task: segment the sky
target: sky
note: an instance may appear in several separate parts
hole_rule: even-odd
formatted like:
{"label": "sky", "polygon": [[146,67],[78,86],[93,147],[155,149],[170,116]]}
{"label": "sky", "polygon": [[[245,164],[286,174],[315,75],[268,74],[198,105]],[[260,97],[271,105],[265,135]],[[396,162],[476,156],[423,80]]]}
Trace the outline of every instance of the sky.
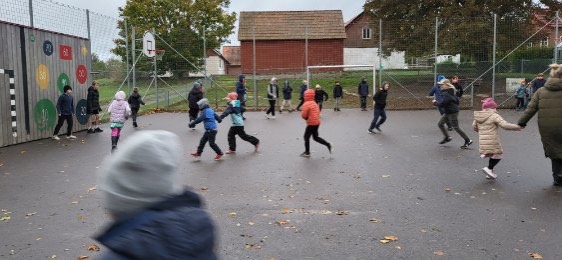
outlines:
{"label": "sky", "polygon": [[[344,22],[354,17],[362,11],[362,7],[365,2],[364,0],[232,0],[228,11],[238,13],[241,11],[271,11],[276,10],[283,11],[306,10],[342,10]],[[85,9],[89,9],[90,11],[118,18],[118,7],[124,6],[126,0],[98,0],[94,1],[90,0],[55,0],[53,1]],[[237,36],[234,34],[229,37],[231,43],[227,45],[237,45]]]}

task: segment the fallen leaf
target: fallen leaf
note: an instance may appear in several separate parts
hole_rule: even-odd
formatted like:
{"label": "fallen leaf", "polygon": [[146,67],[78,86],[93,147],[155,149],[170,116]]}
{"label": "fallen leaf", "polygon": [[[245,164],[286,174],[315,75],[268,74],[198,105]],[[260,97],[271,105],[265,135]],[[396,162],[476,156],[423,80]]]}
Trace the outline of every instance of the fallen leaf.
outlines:
{"label": "fallen leaf", "polygon": [[378,241],[381,242],[379,243],[386,244],[390,242],[390,240],[382,239]]}
{"label": "fallen leaf", "polygon": [[[22,154],[27,153],[25,152],[27,151],[23,150],[19,152],[21,153],[19,154]],[[56,256],[55,255],[55,257],[56,257]]]}
{"label": "fallen leaf", "polygon": [[337,215],[341,215],[339,216],[344,215],[349,215],[350,212],[348,211],[336,211],[335,214]]}
{"label": "fallen leaf", "polygon": [[27,217],[35,215],[37,212],[33,212],[31,213],[27,213],[26,215]]}
{"label": "fallen leaf", "polygon": [[256,225],[254,224],[256,223],[250,222],[247,224],[251,226]]}
{"label": "fallen leaf", "polygon": [[382,178],[386,178],[390,177],[390,175],[382,175]]}
{"label": "fallen leaf", "polygon": [[235,212],[231,212],[230,214],[229,212],[229,217],[236,217],[237,215],[237,213]]}
{"label": "fallen leaf", "polygon": [[442,251],[434,251],[433,254],[437,256],[443,256],[446,254]]}
{"label": "fallen leaf", "polygon": [[208,187],[203,187],[202,186],[201,191],[208,191]]}
{"label": "fallen leaf", "polygon": [[387,236],[385,236],[384,239],[392,241],[397,241],[398,239],[398,237],[391,235]]}
{"label": "fallen leaf", "polygon": [[89,259],[89,256],[81,255],[82,256],[78,256],[77,259],[78,260],[82,260]]}
{"label": "fallen leaf", "polygon": [[93,186],[95,187],[92,187],[87,190],[88,192],[92,192],[97,190],[97,186]]}
{"label": "fallen leaf", "polygon": [[6,221],[11,219],[11,217],[9,216],[2,216],[1,218],[0,216],[0,221]]}
{"label": "fallen leaf", "polygon": [[543,257],[538,253],[529,253],[529,256],[534,259],[543,259]]}
{"label": "fallen leaf", "polygon": [[380,220],[376,218],[372,218],[368,220],[372,223],[379,223],[380,221]]}
{"label": "fallen leaf", "polygon": [[276,221],[275,224],[280,225],[285,225],[289,223],[291,221],[287,220],[279,220],[281,221]]}
{"label": "fallen leaf", "polygon": [[55,255],[53,255],[49,258],[54,259],[58,257]]}
{"label": "fallen leaf", "polygon": [[399,246],[395,246],[395,249],[399,249],[397,250],[403,249]]}
{"label": "fallen leaf", "polygon": [[92,244],[88,246],[87,249],[89,251],[100,251],[99,245],[98,247],[96,244]]}
{"label": "fallen leaf", "polygon": [[452,190],[450,188],[446,188],[445,190],[446,192],[450,192]]}

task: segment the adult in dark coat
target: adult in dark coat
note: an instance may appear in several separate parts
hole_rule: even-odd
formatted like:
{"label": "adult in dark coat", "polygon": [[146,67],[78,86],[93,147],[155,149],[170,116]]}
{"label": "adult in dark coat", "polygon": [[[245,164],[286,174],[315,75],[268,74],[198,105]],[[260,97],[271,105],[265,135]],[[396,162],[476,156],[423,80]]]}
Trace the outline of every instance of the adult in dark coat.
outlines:
{"label": "adult in dark coat", "polygon": [[178,160],[182,153],[179,139],[175,134],[165,131],[142,131],[131,136],[126,144],[104,163],[101,170],[99,187],[103,198],[103,204],[115,221],[106,230],[96,236],[96,240],[109,249],[99,258],[103,260],[128,259],[217,259],[215,252],[215,229],[211,217],[203,208],[203,203],[197,194],[181,187],[181,178],[178,172]]}
{"label": "adult in dark coat", "polygon": [[100,123],[99,112],[101,111],[101,107],[99,101],[99,84],[97,81],[93,81],[91,86],[87,89],[87,100],[86,111],[89,116],[88,120],[87,127],[88,128],[87,133],[103,132],[103,131],[100,127]]}
{"label": "adult in dark coat", "polygon": [[365,78],[363,78],[361,82],[358,86],[358,94],[360,97],[360,103],[361,109],[362,111],[366,111],[367,99],[368,94],[369,96],[369,86]]}
{"label": "adult in dark coat", "polygon": [[550,78],[543,87],[538,89],[532,98],[526,110],[518,122],[520,126],[525,127],[529,120],[538,112],[538,125],[545,156],[551,159],[554,184],[556,186],[562,186],[562,65],[558,64],[551,64]]}
{"label": "adult in dark coat", "polygon": [[201,85],[199,82],[195,82],[192,89],[189,93],[188,95],[189,111],[189,120],[190,122],[196,119],[200,110],[199,106],[198,106],[197,102],[203,98],[203,90]]}

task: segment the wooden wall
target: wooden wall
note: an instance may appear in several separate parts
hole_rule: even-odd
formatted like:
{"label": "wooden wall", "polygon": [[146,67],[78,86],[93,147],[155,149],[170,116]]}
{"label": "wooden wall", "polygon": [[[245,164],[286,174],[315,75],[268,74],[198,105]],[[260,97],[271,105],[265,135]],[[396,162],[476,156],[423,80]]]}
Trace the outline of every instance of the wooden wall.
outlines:
{"label": "wooden wall", "polygon": [[[89,74],[91,66],[90,41],[86,39],[18,26],[10,24],[0,23],[0,147],[45,138],[52,137],[57,118],[56,105],[58,97],[62,94],[62,87],[66,84],[72,86],[76,114],[74,122],[73,132],[85,129],[86,120],[85,109],[85,101],[87,94],[87,89],[91,84],[91,78]],[[64,125],[58,134],[66,134],[66,125]],[[13,71],[13,85],[9,82]]]}

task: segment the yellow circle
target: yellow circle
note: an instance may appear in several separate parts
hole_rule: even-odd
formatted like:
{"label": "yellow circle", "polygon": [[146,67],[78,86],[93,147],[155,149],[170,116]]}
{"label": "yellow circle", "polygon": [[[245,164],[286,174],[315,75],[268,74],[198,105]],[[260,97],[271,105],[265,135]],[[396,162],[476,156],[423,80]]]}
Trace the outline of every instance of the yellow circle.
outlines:
{"label": "yellow circle", "polygon": [[88,50],[86,47],[82,46],[81,51],[83,56],[87,56]]}
{"label": "yellow circle", "polygon": [[36,70],[36,82],[42,90],[43,89],[47,89],[49,84],[49,71],[47,66],[43,64],[40,64]]}

